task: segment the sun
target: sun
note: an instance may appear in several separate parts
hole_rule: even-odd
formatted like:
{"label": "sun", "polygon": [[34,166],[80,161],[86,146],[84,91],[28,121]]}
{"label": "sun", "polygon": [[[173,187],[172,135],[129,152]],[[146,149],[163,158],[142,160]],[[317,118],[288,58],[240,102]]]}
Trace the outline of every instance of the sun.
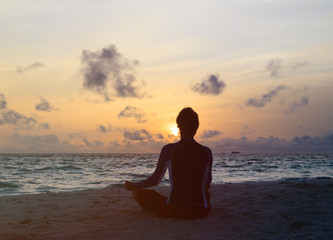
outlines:
{"label": "sun", "polygon": [[175,125],[172,126],[168,129],[171,131],[172,135],[177,136],[178,136],[179,130],[177,126]]}

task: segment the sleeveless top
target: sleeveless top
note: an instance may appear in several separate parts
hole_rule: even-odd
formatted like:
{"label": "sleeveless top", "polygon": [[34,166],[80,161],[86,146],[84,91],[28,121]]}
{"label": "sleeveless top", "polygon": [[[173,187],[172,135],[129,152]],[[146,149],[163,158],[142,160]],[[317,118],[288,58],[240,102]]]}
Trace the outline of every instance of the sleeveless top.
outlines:
{"label": "sleeveless top", "polygon": [[157,185],[162,179],[168,167],[171,189],[171,193],[168,202],[169,205],[178,206],[185,206],[210,208],[209,194],[208,189],[210,186],[212,179],[211,173],[212,161],[212,154],[210,149],[198,143],[192,139],[190,140],[186,140],[182,139],[182,141],[164,146],[161,152],[157,166],[153,174],[148,178],[140,182],[134,184],[134,188],[143,188]]}

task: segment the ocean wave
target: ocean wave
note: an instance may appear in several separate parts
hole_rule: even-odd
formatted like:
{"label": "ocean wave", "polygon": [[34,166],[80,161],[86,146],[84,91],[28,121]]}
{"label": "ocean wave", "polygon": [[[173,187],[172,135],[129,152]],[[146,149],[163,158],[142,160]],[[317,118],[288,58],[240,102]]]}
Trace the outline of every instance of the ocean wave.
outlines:
{"label": "ocean wave", "polygon": [[[103,188],[109,184],[112,187],[123,187],[123,183],[127,180],[136,182],[144,179],[150,176],[154,171],[156,166],[158,155],[154,154],[62,154],[28,155],[22,154],[12,155],[9,161],[8,156],[0,154],[0,170],[1,174],[0,185],[0,195],[50,192],[55,192],[90,189],[98,189]],[[269,181],[291,178],[300,178],[333,177],[333,155],[313,154],[304,155],[294,154],[237,154],[233,155],[223,154],[214,154],[214,158],[212,171],[213,179],[213,183],[226,182]],[[160,185],[168,185],[168,172],[166,174]]]}
{"label": "ocean wave", "polygon": [[0,182],[0,189],[18,189],[20,186],[14,183],[8,182]]}
{"label": "ocean wave", "polygon": [[56,167],[56,169],[61,170],[84,170],[82,168],[72,165],[65,165],[67,166]]}

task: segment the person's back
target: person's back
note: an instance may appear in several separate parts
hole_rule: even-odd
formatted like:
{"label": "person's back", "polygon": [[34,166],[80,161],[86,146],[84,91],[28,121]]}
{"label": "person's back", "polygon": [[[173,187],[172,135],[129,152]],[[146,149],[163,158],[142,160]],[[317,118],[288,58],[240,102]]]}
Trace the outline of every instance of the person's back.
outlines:
{"label": "person's back", "polygon": [[[206,217],[211,209],[208,189],[212,180],[211,170],[212,166],[212,154],[209,148],[201,145],[193,139],[199,126],[199,121],[197,113],[190,108],[184,108],[179,114],[177,118],[177,125],[180,131],[181,138],[179,142],[175,143],[170,143],[162,148],[157,166],[153,174],[148,178],[137,183],[127,181],[125,184],[126,189],[130,190],[134,190],[133,195],[134,199],[138,202],[141,207],[151,210],[162,217],[187,218],[197,218]],[[153,190],[143,189],[144,188],[157,185],[163,177],[168,167],[169,171],[171,188],[171,193],[169,199]]]}
{"label": "person's back", "polygon": [[169,167],[171,171],[170,178],[170,182],[172,191],[169,200],[169,204],[175,206],[185,206],[208,207],[209,204],[206,183],[209,172],[208,156],[206,148],[194,141],[180,141],[176,146],[174,150],[170,161],[171,165]]}

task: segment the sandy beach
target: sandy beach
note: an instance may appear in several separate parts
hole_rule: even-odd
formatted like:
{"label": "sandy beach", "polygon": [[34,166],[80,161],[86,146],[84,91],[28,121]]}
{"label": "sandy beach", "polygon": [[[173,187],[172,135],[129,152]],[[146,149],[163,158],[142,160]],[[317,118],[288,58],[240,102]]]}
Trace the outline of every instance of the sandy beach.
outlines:
{"label": "sandy beach", "polygon": [[[211,191],[212,210],[209,216],[204,219],[187,220],[171,219],[162,219],[140,208],[131,197],[131,193],[122,188],[112,188],[64,193],[57,193],[11,196],[0,196],[0,240],[38,239],[42,240],[55,239],[166,239],[278,239],[333,239],[333,179],[328,179],[300,180],[292,180],[276,182],[246,183],[230,183],[212,186]],[[154,187],[161,193],[168,194],[169,187]]]}

